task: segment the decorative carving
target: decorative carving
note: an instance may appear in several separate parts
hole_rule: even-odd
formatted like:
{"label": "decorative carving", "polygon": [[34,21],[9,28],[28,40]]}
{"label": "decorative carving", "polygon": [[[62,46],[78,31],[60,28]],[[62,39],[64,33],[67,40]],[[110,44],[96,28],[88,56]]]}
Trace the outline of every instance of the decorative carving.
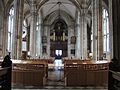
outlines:
{"label": "decorative carving", "polygon": [[75,44],[76,42],[76,36],[72,36],[71,39],[71,44]]}
{"label": "decorative carving", "polygon": [[42,36],[42,43],[47,43],[47,37],[46,36]]}
{"label": "decorative carving", "polygon": [[2,45],[0,45],[0,49],[2,52]]}
{"label": "decorative carving", "polygon": [[74,54],[75,56],[75,49],[71,49],[71,54]]}
{"label": "decorative carving", "polygon": [[46,52],[47,47],[45,46],[43,46],[43,54],[47,53]]}

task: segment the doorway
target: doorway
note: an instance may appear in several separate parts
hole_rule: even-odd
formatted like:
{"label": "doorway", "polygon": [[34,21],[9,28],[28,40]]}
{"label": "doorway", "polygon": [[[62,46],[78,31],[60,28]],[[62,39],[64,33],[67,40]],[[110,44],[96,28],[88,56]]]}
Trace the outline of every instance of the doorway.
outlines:
{"label": "doorway", "polygon": [[55,50],[55,59],[61,59],[62,57],[62,50]]}

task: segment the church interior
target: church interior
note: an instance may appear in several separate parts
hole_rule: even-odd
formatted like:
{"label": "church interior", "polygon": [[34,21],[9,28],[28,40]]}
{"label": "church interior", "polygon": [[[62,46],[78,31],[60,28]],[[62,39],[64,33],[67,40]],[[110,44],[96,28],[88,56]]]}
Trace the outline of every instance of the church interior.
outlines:
{"label": "church interior", "polygon": [[[11,86],[12,90],[30,90],[28,89],[35,90],[53,90],[57,89],[64,90],[99,90],[120,90],[120,46],[120,30],[119,32],[120,24],[120,1],[118,0],[0,0],[0,12],[1,10],[0,17],[0,63],[3,61],[5,56],[9,55],[12,62],[11,81]],[[110,63],[113,59],[119,62],[114,65],[111,69]],[[118,81],[117,86],[110,83],[116,84],[116,81],[112,82],[113,78]],[[113,85],[114,89],[110,89],[112,85]]]}

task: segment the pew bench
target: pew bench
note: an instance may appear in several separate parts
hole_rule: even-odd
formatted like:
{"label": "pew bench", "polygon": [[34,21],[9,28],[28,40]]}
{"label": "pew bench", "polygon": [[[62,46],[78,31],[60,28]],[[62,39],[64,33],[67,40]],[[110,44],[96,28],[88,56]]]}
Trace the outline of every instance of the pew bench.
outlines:
{"label": "pew bench", "polygon": [[3,88],[7,86],[5,85],[10,85],[6,87],[8,87],[8,90],[11,90],[11,82],[8,80],[11,80],[11,76],[10,78],[11,74],[10,76],[11,72],[10,69],[11,71],[11,67],[8,67],[4,68],[0,68],[0,90],[7,90]]}
{"label": "pew bench", "polygon": [[80,64],[79,61],[68,61],[70,60],[66,61],[64,69],[64,73],[65,83],[66,86],[106,86],[108,82],[107,83],[108,79],[108,63],[102,63],[98,64],[94,63],[96,64],[92,63],[94,64],[89,63],[85,64],[82,64],[80,60]]}
{"label": "pew bench", "polygon": [[114,79],[113,82],[113,86],[115,89],[116,90],[120,90],[120,72],[116,72],[116,71],[109,70],[112,74],[112,78]]}
{"label": "pew bench", "polygon": [[48,75],[48,63],[46,61],[40,60],[32,60],[28,61],[22,61],[27,63],[18,63],[14,64],[16,63],[13,64],[12,75],[12,83],[18,85],[16,84],[20,85],[27,86],[32,86],[30,85],[35,86],[41,86],[41,87],[45,85]]}

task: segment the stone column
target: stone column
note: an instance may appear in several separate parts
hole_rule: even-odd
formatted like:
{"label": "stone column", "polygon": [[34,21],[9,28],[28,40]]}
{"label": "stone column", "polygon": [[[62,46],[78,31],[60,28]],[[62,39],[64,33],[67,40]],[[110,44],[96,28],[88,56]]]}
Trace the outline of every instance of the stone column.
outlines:
{"label": "stone column", "polygon": [[42,17],[41,19],[41,13],[39,13],[38,20],[38,31],[36,28],[37,32],[36,33],[37,35],[36,42],[37,40],[36,45],[36,52],[38,56],[38,57],[42,57],[42,40],[41,42],[42,38],[41,29],[42,29],[41,24],[42,22],[41,21]]}
{"label": "stone column", "polygon": [[93,47],[92,45],[93,49],[92,52],[93,50],[93,59],[94,61],[98,60],[98,32],[97,34],[98,28],[98,24],[97,19],[98,21],[97,8],[97,4],[98,0],[93,0],[92,5],[92,11],[93,9],[92,14],[92,27],[93,41]]}
{"label": "stone column", "polygon": [[47,56],[50,57],[50,24],[47,29]]}
{"label": "stone column", "polygon": [[12,49],[12,53],[11,51],[12,55],[12,58],[16,59],[20,59],[22,55],[22,30],[23,16],[24,2],[24,0],[14,0],[14,13],[15,11],[14,15],[14,19],[13,32],[13,40],[12,44],[13,42],[12,46],[13,44]]}
{"label": "stone column", "polygon": [[2,39],[1,43],[2,42],[1,46],[2,44],[1,48],[2,46],[2,55],[4,58],[7,53],[8,55],[7,50],[7,44],[8,36],[7,23],[7,16],[8,14],[6,12],[5,10],[5,13],[3,15],[3,29],[1,33],[2,35],[1,41]]}
{"label": "stone column", "polygon": [[81,38],[81,34],[82,36],[80,26],[80,12],[77,12],[77,20],[76,33],[76,57],[80,59],[81,59],[81,39],[80,41]]}
{"label": "stone column", "polygon": [[[41,35],[40,30],[40,25],[38,21],[37,20],[36,28],[35,32],[36,30],[36,36],[35,34],[36,38],[35,36],[36,40],[36,58],[40,57],[40,45],[41,41],[41,37],[40,33]],[[37,19],[39,20],[38,16]]]}
{"label": "stone column", "polygon": [[109,25],[110,37],[110,61],[113,57],[113,22],[112,15],[113,17],[112,10],[112,0],[109,0]]}
{"label": "stone column", "polygon": [[70,53],[71,47],[71,35],[72,31],[71,33],[71,27],[69,27],[68,30],[68,56],[70,59],[71,55],[71,51]]}
{"label": "stone column", "polygon": [[4,17],[3,13],[4,13],[2,2],[0,5],[1,6],[0,11],[1,11],[0,16],[0,57],[3,57],[3,51],[2,53],[3,49],[2,47],[3,45],[3,20],[4,22],[3,15]]}
{"label": "stone column", "polygon": [[[112,5],[112,11],[113,25],[113,57],[116,57],[119,61],[120,59],[120,0],[111,0],[113,1],[109,3]],[[111,37],[111,39],[112,39],[112,38]]]}
{"label": "stone column", "polygon": [[31,19],[30,32],[30,50],[29,48],[30,52],[30,58],[35,58],[36,56],[36,15],[37,17],[36,8],[36,1],[35,0],[31,0],[31,9],[30,7],[31,15]]}
{"label": "stone column", "polygon": [[3,24],[2,20],[3,22],[2,18],[3,18],[1,14],[0,16],[0,51],[1,53],[2,45],[2,36],[3,38],[2,34],[3,30],[2,31],[3,27],[2,24]]}
{"label": "stone column", "polygon": [[44,25],[43,36],[45,36],[47,40],[47,42],[42,44],[44,45],[42,46],[46,46],[46,53],[43,53],[44,56],[50,56],[50,36],[49,32],[50,34],[49,25]]}
{"label": "stone column", "polygon": [[100,0],[98,0],[98,8],[99,6],[98,11],[98,18],[99,16],[98,21],[98,59],[100,59],[103,55],[103,35],[102,30],[103,32],[102,27],[102,1]]}
{"label": "stone column", "polygon": [[86,20],[84,12],[83,15],[82,13],[80,18],[82,19],[80,19],[81,23],[81,59],[83,59],[83,60],[87,58],[88,57],[87,54],[87,24]]}
{"label": "stone column", "polygon": [[80,59],[83,59],[83,46],[84,48],[83,41],[83,21],[81,20],[83,20],[80,14]]}
{"label": "stone column", "polygon": [[2,54],[2,44],[3,38],[2,40],[3,34],[3,21],[2,23],[3,19],[2,20],[3,17],[0,13],[0,57],[4,56]]}
{"label": "stone column", "polygon": [[84,45],[83,50],[83,60],[88,58],[87,45],[87,24],[85,16],[83,18],[83,47]]}

